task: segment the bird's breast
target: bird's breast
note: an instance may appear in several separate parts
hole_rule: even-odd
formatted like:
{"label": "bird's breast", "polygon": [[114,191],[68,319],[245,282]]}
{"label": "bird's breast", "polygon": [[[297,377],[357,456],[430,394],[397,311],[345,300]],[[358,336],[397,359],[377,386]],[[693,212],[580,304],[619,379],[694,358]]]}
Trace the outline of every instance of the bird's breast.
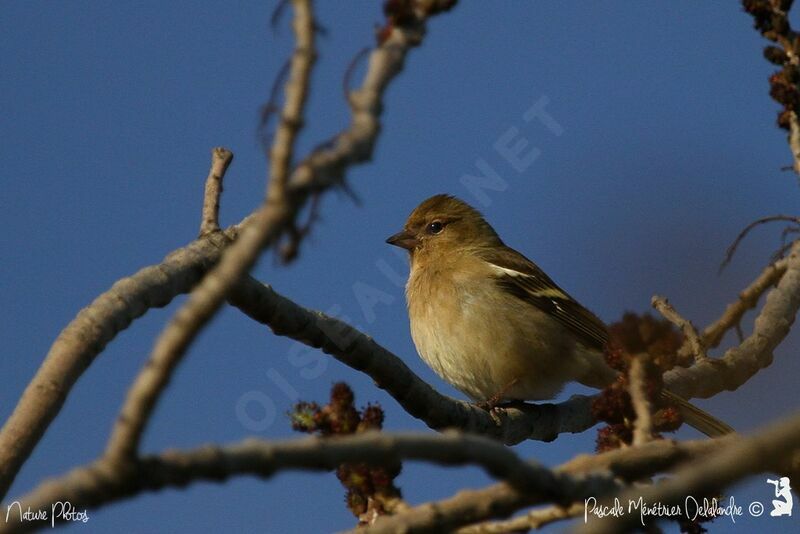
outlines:
{"label": "bird's breast", "polygon": [[569,376],[571,346],[564,346],[559,324],[545,314],[511,295],[505,293],[489,278],[475,280],[453,277],[433,270],[422,274],[413,272],[406,287],[412,338],[421,357],[440,377],[475,400],[482,401],[503,392],[508,399],[546,399],[555,396]]}
{"label": "bird's breast", "polygon": [[486,286],[448,277],[442,274],[432,280],[430,274],[425,277],[411,277],[407,289],[412,338],[422,359],[443,379],[475,400],[485,400],[495,394],[503,387],[504,373],[498,367],[497,357],[509,352],[510,346],[514,343],[515,335],[497,316],[497,304]]}

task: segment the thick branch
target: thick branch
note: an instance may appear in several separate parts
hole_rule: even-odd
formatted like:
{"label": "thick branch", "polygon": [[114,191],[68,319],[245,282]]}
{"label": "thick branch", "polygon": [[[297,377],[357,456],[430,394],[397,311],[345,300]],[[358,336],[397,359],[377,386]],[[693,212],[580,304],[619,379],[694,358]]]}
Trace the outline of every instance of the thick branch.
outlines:
{"label": "thick branch", "polygon": [[277,335],[286,336],[322,350],[349,366],[371,376],[380,388],[384,389],[398,401],[408,413],[435,429],[455,428],[496,438],[513,445],[525,439],[553,440],[561,432],[580,432],[595,424],[589,409],[589,397],[577,396],[561,404],[540,404],[498,409],[497,422],[488,412],[469,403],[452,399],[440,394],[414,374],[402,360],[369,337],[347,324],[320,312],[309,310],[280,295],[267,286],[248,277],[235,288],[229,298],[230,302],[255,320],[270,326]]}
{"label": "thick branch", "polygon": [[0,431],[0,496],[4,495],[22,465],[59,411],[73,385],[94,359],[116,335],[151,308],[159,308],[168,305],[176,295],[188,292],[219,259],[224,248],[239,232],[239,226],[234,226],[221,233],[210,234],[170,253],[162,263],[144,268],[131,276],[121,279],[80,312],[60,334],[51,347],[44,361],[22,395],[13,412]]}
{"label": "thick branch", "polygon": [[719,359],[705,359],[697,362],[689,368],[674,368],[664,375],[665,385],[670,391],[687,399],[698,397],[705,398],[710,397],[724,390],[735,390],[761,369],[771,364],[774,350],[788,334],[800,307],[800,240],[792,246],[787,262],[786,271],[774,289],[768,293],[764,306],[756,319],[752,334],[738,346],[730,349]]}
{"label": "thick branch", "polygon": [[786,271],[788,259],[784,258],[770,265],[746,288],[739,294],[739,298],[728,306],[722,316],[703,331],[702,337],[703,345],[708,348],[716,348],[721,342],[727,331],[739,324],[745,313],[756,306],[762,294],[778,282]]}
{"label": "thick branch", "polygon": [[[422,460],[444,465],[480,465],[492,476],[506,480],[512,486],[523,492],[557,493],[566,479],[539,465],[521,460],[513,451],[491,439],[454,432],[439,434],[395,434],[371,432],[352,436],[328,438],[308,438],[279,442],[251,439],[229,446],[207,446],[187,451],[169,451],[159,455],[146,457],[123,466],[102,459],[74,470],[64,476],[47,481],[19,500],[22,510],[50,510],[51,503],[68,500],[76,509],[92,508],[131,497],[146,491],[154,491],[169,487],[182,487],[194,482],[204,480],[222,482],[234,476],[251,475],[268,478],[281,471],[297,469],[310,470],[331,470],[346,462],[361,462],[378,465],[394,465],[403,460]],[[36,528],[37,524],[29,521],[9,522],[0,524],[0,533],[23,532]]]}

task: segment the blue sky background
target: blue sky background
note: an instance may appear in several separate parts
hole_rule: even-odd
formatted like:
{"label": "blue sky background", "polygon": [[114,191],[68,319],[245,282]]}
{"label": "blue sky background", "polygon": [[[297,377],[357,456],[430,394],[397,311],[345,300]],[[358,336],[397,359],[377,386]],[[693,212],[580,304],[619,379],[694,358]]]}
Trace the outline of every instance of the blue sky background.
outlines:
{"label": "blue sky background", "polygon": [[[767,76],[775,68],[761,58],[762,40],[737,2],[464,3],[431,22],[424,44],[410,55],[405,70],[387,92],[383,131],[372,163],[350,170],[348,181],[364,202],[359,207],[342,194],[326,194],[319,223],[296,263],[284,268],[267,256],[254,274],[297,302],[343,317],[404,358],[417,373],[440,390],[458,396],[418,360],[409,335],[402,288],[407,262],[384,242],[420,200],[444,191],[478,204],[460,180],[483,159],[504,179],[506,191],[490,192],[482,211],[508,243],[536,261],[572,294],[610,323],[626,310],[647,311],[652,294],[664,294],[697,325],[707,325],[757,275],[779,242],[780,226],[758,229],[722,277],[716,271],[727,245],[743,225],[760,216],[798,211],[798,178],[780,169],[791,161],[783,132],[774,125],[778,106],[768,98]],[[6,418],[60,330],[86,305],[118,279],[156,262],[196,236],[210,148],[221,144],[235,151],[222,202],[222,222],[235,223],[257,206],[265,188],[266,161],[256,136],[259,109],[293,44],[287,18],[273,34],[268,21],[275,3],[152,2],[122,3],[13,2],[5,4],[0,19],[0,152],[2,188],[0,286],[1,377],[0,417]],[[144,439],[145,451],[237,440],[249,435],[271,438],[293,437],[284,413],[297,398],[324,401],[333,382],[344,379],[356,389],[358,403],[381,402],[391,430],[425,430],[364,376],[327,357],[303,360],[292,341],[276,337],[234,309],[225,309],[203,333],[176,374]],[[335,475],[289,473],[265,481],[242,478],[222,486],[204,484],[144,496],[90,512],[90,523],[69,527],[71,532],[321,532],[353,527]],[[83,376],[10,491],[19,496],[44,478],[89,461],[101,451],[128,386],[181,297],[166,310],[152,310],[115,340]],[[346,125],[349,113],[342,96],[342,75],[357,51],[373,43],[373,27],[383,19],[379,2],[317,2],[317,17],[329,32],[319,39],[319,57],[298,154],[302,154]],[[737,391],[697,403],[745,432],[768,419],[797,410],[798,339],[794,332],[776,353],[775,363]],[[463,487],[479,487],[491,482],[479,469],[445,469],[408,462],[398,482],[411,504],[446,497]],[[594,431],[548,443],[532,442],[515,447],[520,454],[553,465],[593,448]],[[513,169],[492,146],[512,126],[542,153],[523,173]],[[798,526],[797,519],[744,518],[716,521],[713,532],[784,532]],[[771,487],[760,476],[729,491],[739,503],[771,500]],[[257,429],[236,411],[247,398],[259,398],[277,414]],[[541,98],[564,132],[557,137],[538,122],[524,122],[522,114]],[[368,309],[355,296],[367,289],[381,292],[381,302]],[[263,421],[268,414],[250,404],[248,414]]]}

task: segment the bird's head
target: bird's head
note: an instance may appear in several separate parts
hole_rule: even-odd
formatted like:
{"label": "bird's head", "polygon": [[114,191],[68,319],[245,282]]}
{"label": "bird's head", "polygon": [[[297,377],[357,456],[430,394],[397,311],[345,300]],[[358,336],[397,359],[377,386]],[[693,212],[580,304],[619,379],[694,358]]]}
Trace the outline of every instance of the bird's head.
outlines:
{"label": "bird's head", "polygon": [[413,259],[416,255],[425,255],[448,254],[477,247],[503,245],[497,234],[478,211],[466,203],[450,195],[439,194],[425,200],[410,214],[402,230],[388,238],[385,242],[408,250]]}

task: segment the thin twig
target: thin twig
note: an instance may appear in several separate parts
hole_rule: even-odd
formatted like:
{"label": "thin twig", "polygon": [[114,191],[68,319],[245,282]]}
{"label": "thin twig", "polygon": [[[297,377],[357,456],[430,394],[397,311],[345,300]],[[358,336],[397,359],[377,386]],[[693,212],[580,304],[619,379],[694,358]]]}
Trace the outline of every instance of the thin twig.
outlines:
{"label": "thin twig", "polygon": [[645,362],[642,360],[648,356],[641,354],[631,360],[629,375],[629,392],[634,410],[636,415],[636,419],[633,434],[633,446],[643,445],[653,438],[652,424],[652,406],[647,396],[645,384],[646,383]]}
{"label": "thin twig", "polygon": [[280,258],[285,264],[295,259],[299,253],[300,244],[303,239],[309,235],[314,224],[319,218],[319,208],[321,195],[317,193],[312,194],[307,217],[305,222],[301,225],[294,224],[290,225],[286,232],[287,234],[287,239],[281,246],[279,252]]}
{"label": "thin twig", "polygon": [[800,122],[796,111],[792,110],[789,117],[790,127],[790,132],[788,141],[793,158],[793,167],[796,174],[800,175]]}
{"label": "thin twig", "polygon": [[788,260],[782,259],[766,267],[758,277],[746,288],[739,295],[738,300],[730,304],[719,319],[704,329],[702,336],[702,342],[704,347],[713,348],[719,346],[726,332],[740,323],[743,316],[746,312],[756,306],[761,296],[771,287],[777,284],[786,271]]}
{"label": "thin twig", "polygon": [[371,48],[365,47],[358,52],[349,63],[342,80],[343,92],[345,100],[349,102],[349,96],[351,88],[350,81],[355,70],[362,60],[369,52]]}
{"label": "thin twig", "polygon": [[741,323],[737,323],[734,327],[734,331],[737,337],[737,340],[740,345],[744,340],[745,339],[744,332],[741,326]]}
{"label": "thin twig", "polygon": [[661,315],[681,330],[691,350],[691,353],[695,361],[707,358],[707,354],[702,340],[693,324],[687,319],[681,316],[669,302],[667,298],[656,295],[651,298],[651,306],[661,313]]}
{"label": "thin twig", "polygon": [[289,2],[289,0],[279,0],[277,4],[274,8],[271,15],[270,20],[270,26],[272,27],[273,31],[277,31],[281,21],[285,9]]}
{"label": "thin twig", "polygon": [[[283,64],[272,84],[267,102],[262,106],[258,128],[258,137],[260,138],[261,144],[265,152],[269,155],[268,147],[271,141],[271,137],[269,134],[269,124],[272,117],[279,109],[277,102],[280,89],[285,83],[291,63],[291,58],[289,58]],[[283,0],[287,2],[290,0]]]}
{"label": "thin twig", "polygon": [[293,27],[297,43],[292,56],[289,77],[285,86],[285,101],[270,153],[269,182],[267,193],[267,202],[285,203],[286,187],[289,177],[296,137],[303,124],[303,111],[309,92],[311,71],[316,59],[314,20],[310,0],[291,0],[295,13]]}
{"label": "thin twig", "polygon": [[205,185],[204,199],[202,213],[202,218],[199,235],[202,236],[220,230],[219,219],[220,198],[223,190],[223,181],[225,173],[233,158],[233,153],[229,150],[223,147],[217,147],[212,150],[212,164]]}
{"label": "thin twig", "polygon": [[771,222],[783,221],[792,222],[796,224],[800,224],[800,217],[787,215],[774,215],[759,219],[749,224],[738,234],[736,238],[727,249],[724,259],[719,268],[720,273],[729,265],[740,243],[749,233],[753,229],[757,226]]}
{"label": "thin twig", "polygon": [[794,241],[787,242],[787,239],[790,234],[795,234],[800,233],[800,226],[791,226],[791,225],[784,228],[781,234],[781,246],[773,255],[771,259],[772,262],[778,261],[784,257],[786,253],[791,247]]}

